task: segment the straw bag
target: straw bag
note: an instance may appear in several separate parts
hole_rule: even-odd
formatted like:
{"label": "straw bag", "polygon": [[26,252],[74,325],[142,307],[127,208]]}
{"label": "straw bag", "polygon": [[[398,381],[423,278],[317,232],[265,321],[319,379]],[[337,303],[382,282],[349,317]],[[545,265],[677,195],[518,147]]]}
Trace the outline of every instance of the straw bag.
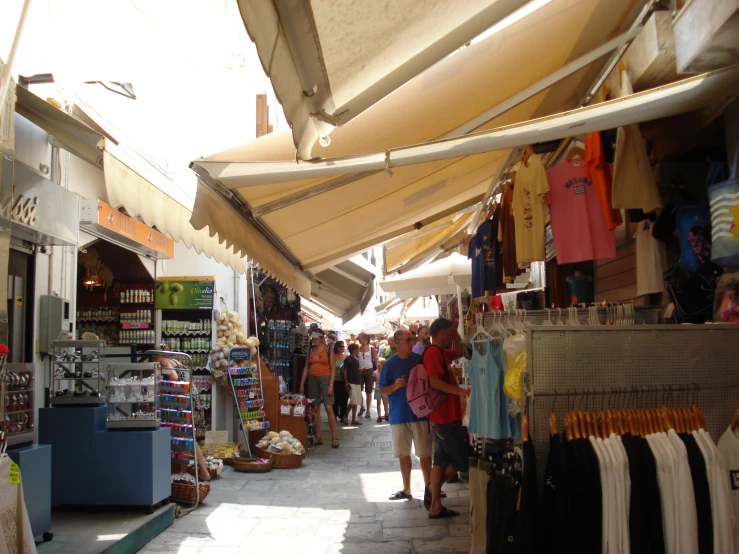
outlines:
{"label": "straw bag", "polygon": [[[737,178],[737,167],[739,160],[739,145],[735,153],[731,174],[729,179],[708,186],[708,193],[710,204],[712,231],[712,252],[711,257],[713,262],[725,268],[739,268],[739,178]],[[713,163],[710,169],[717,173],[721,170]]]}

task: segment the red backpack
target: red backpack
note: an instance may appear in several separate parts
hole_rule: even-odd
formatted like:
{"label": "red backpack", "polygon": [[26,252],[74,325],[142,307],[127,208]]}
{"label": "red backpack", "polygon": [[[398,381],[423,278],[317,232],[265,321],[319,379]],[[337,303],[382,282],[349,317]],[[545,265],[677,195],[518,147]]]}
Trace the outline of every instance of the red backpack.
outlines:
{"label": "red backpack", "polygon": [[[407,401],[416,417],[421,418],[426,418],[442,404],[446,397],[446,393],[436,390],[431,387],[427,371],[423,363],[424,357],[431,347],[436,348],[442,351],[443,357],[443,350],[437,345],[432,344],[425,349],[422,358],[421,364],[416,365],[410,372],[406,388]],[[443,380],[448,381],[448,369],[445,358],[442,358],[444,361],[445,374]]]}

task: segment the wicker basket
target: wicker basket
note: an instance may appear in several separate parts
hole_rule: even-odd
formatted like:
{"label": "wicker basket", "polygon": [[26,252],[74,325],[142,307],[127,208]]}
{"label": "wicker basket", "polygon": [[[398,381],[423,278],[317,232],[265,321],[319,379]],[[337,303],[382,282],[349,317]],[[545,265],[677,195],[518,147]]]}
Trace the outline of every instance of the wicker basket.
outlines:
{"label": "wicker basket", "polygon": [[[196,498],[196,492],[195,485],[191,483],[172,483],[171,488],[172,492],[171,497],[177,500],[189,502],[194,502]],[[209,485],[201,482],[199,489],[199,501],[202,503],[206,497],[207,497],[211,490]]]}
{"label": "wicker basket", "polygon": [[288,455],[279,455],[260,448],[255,446],[254,449],[257,455],[263,458],[267,458],[272,460],[272,467],[276,469],[291,469],[300,467],[305,456],[305,454],[299,455],[292,454]]}
{"label": "wicker basket", "polygon": [[270,460],[265,464],[259,464],[253,463],[259,458],[233,458],[233,463],[235,471],[250,473],[265,473],[270,471],[273,466],[273,457],[265,457],[265,459]]}

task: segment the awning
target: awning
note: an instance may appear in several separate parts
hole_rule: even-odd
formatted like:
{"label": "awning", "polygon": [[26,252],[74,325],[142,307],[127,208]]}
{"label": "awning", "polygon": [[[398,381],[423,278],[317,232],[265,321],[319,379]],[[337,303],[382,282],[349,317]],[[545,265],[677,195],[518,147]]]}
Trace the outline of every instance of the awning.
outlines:
{"label": "awning", "polygon": [[123,206],[130,217],[139,218],[148,225],[156,227],[160,231],[196,250],[242,273],[246,271],[246,260],[211,236],[207,232],[194,229],[190,223],[191,211],[165,193],[161,188],[154,184],[158,178],[154,175],[147,175],[143,168],[137,167],[134,160],[114,144],[106,139],[102,142],[104,162],[104,171],[108,202],[115,210]]}
{"label": "awning", "polygon": [[374,292],[374,274],[368,271],[352,261],[346,260],[328,269],[316,273],[311,282],[311,299],[315,299],[337,316],[341,318],[343,323],[364,312]]}
{"label": "awning", "polygon": [[91,164],[99,168],[102,164],[102,154],[97,146],[103,135],[100,130],[96,130],[60,109],[45,101],[20,85],[15,88],[17,97],[16,106],[16,112],[53,136],[56,145],[70,152]]}
{"label": "awning", "polygon": [[318,138],[328,135],[334,125],[345,124],[366,109],[525,4],[528,0],[469,0],[465,2],[419,2],[415,0],[394,0],[384,3],[381,8],[374,2],[337,2],[329,0],[239,0],[239,7],[248,33],[255,43],[265,72],[269,77],[291,127],[299,159],[310,159],[317,155],[313,147]]}
{"label": "awning", "polygon": [[471,262],[465,257],[457,253],[453,253],[445,259],[432,263],[398,276],[380,281],[380,288],[386,293],[394,292],[398,298],[413,298],[423,296],[431,296],[441,294],[456,294],[458,287],[466,288],[471,285]]}
{"label": "awning", "polygon": [[[319,271],[372,247],[413,231],[417,222],[432,218],[432,223],[478,201],[504,167],[511,146],[538,141],[539,122],[525,123],[527,134],[502,128],[506,140],[484,145],[487,150],[465,152],[450,143],[436,143],[419,149],[435,148],[433,155],[448,159],[425,158],[423,162],[384,169],[387,150],[392,164],[396,149],[435,140],[473,121],[572,62],[601,47],[608,39],[624,33],[631,24],[637,2],[553,0],[536,11],[500,31],[445,58],[347,124],[332,131],[330,145],[320,151],[325,160],[295,163],[291,132],[273,134],[192,163],[200,179],[192,223],[197,229],[210,225],[211,232],[249,252],[249,244],[242,237],[238,223],[245,212],[262,224],[262,229],[307,271]],[[581,133],[581,128],[570,126],[567,111],[586,93],[602,64],[600,58],[480,127],[494,129],[557,113],[560,137]],[[231,194],[243,207],[225,212]],[[618,115],[608,117],[608,125],[618,125]],[[356,160],[368,160],[366,170],[359,167]],[[407,161],[417,162],[410,152]],[[608,108],[618,112],[621,105]]]}

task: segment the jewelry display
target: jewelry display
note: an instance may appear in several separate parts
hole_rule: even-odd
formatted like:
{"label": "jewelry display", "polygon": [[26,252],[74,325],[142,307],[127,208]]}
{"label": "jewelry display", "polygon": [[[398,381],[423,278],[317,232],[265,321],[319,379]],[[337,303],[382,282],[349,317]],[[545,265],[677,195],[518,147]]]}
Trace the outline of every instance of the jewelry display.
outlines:
{"label": "jewelry display", "polygon": [[50,405],[96,405],[103,404],[105,400],[100,392],[105,386],[104,360],[105,356],[105,341],[97,340],[78,341],[58,340],[52,342],[52,355],[49,359],[51,379]]}
{"label": "jewelry display", "polygon": [[108,382],[107,389],[107,425],[108,429],[157,428],[161,425],[161,417],[158,390],[158,386],[161,374],[161,369],[158,363],[117,363],[107,365]]}

